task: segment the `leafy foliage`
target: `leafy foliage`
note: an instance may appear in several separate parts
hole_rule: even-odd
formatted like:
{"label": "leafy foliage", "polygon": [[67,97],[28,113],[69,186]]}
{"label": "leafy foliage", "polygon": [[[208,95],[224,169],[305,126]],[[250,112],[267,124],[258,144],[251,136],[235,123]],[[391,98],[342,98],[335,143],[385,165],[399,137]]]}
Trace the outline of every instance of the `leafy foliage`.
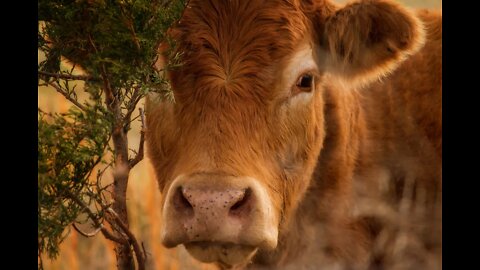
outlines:
{"label": "leafy foliage", "polygon": [[100,105],[89,107],[88,111],[82,112],[74,108],[64,115],[39,113],[38,126],[38,187],[38,219],[39,249],[46,250],[51,257],[58,255],[58,244],[63,238],[64,228],[71,224],[83,210],[79,205],[72,201],[72,196],[83,197],[82,193],[89,189],[88,179],[94,167],[101,161],[110,136],[110,124],[108,116],[98,118],[99,114],[108,115]]}

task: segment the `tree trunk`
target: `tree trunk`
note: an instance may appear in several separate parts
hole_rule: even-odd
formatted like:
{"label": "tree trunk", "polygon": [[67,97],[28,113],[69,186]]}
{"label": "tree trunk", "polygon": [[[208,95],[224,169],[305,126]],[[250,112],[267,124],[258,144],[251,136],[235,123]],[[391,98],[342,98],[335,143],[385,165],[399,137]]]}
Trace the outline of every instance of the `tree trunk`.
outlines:
{"label": "tree trunk", "polygon": [[[129,227],[127,211],[126,198],[129,174],[128,145],[127,135],[121,126],[117,126],[113,132],[112,136],[115,152],[115,160],[114,183],[113,194],[114,202],[112,208],[117,214],[121,221],[125,224],[127,228]],[[115,251],[117,262],[117,270],[134,270],[135,266],[133,257],[133,253],[129,244],[124,244],[116,243]],[[122,230],[119,226],[117,229],[117,235],[122,238]]]}

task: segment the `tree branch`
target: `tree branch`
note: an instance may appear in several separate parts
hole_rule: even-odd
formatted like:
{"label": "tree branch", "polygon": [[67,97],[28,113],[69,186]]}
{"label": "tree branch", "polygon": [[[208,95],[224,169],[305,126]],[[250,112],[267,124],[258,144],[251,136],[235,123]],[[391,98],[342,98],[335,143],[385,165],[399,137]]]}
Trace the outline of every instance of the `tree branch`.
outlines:
{"label": "tree branch", "polygon": [[134,27],[133,19],[132,17],[127,15],[132,13],[127,13],[125,9],[125,7],[121,2],[120,6],[120,10],[124,19],[125,20],[122,20],[129,30],[135,45],[136,45],[137,50],[141,51],[141,47],[137,36]]}
{"label": "tree branch", "polygon": [[144,112],[142,108],[139,108],[139,110],[141,118],[142,125],[140,141],[139,145],[139,149],[137,154],[133,160],[132,158],[129,162],[129,166],[130,170],[132,168],[144,158],[144,148],[145,136],[146,128],[145,123]]}
{"label": "tree branch", "polygon": [[38,244],[38,270],[44,270],[43,263],[42,252],[40,246],[40,244]]}
{"label": "tree branch", "polygon": [[79,228],[75,222],[73,222],[72,225],[73,228],[80,234],[85,237],[92,237],[99,233],[103,227],[103,224],[100,224],[100,227],[97,227],[93,232],[89,233],[84,232]]}
{"label": "tree branch", "polygon": [[144,256],[145,256],[145,260],[147,258],[147,254],[144,244],[144,242],[141,243],[141,244]]}
{"label": "tree branch", "polygon": [[130,122],[131,116],[141,98],[140,91],[140,87],[136,87],[136,88],[130,99],[129,98],[130,101],[126,107],[127,107],[127,111],[124,118],[124,123],[123,123],[125,131],[126,130],[127,130],[129,126],[131,121]]}
{"label": "tree branch", "polygon": [[[76,203],[83,208],[96,227],[99,228],[103,235],[108,239],[115,242],[123,244],[128,244],[128,240],[120,238],[115,236],[103,226],[103,224],[99,221],[98,220],[95,215],[85,203],[74,195],[68,190],[65,190],[67,197],[71,199]],[[76,230],[75,226],[74,227]]]}
{"label": "tree branch", "polygon": [[114,94],[112,89],[108,78],[106,74],[106,71],[104,65],[102,65],[101,75],[104,83],[104,90],[106,97],[106,99],[105,100],[107,105],[111,112],[115,112],[115,107],[116,104]]}
{"label": "tree branch", "polygon": [[[131,247],[133,242],[138,264],[141,270],[145,268],[144,258],[141,253],[137,253],[138,249],[135,248],[138,244],[132,233],[128,229],[128,221],[126,201],[126,194],[128,183],[129,170],[128,163],[128,139],[126,133],[123,128],[123,121],[121,109],[121,102],[118,93],[119,89],[112,88],[104,63],[101,66],[101,77],[103,81],[103,85],[105,96],[105,102],[110,112],[112,112],[114,117],[112,131],[112,136],[114,152],[115,168],[113,179],[113,194],[114,202],[112,207],[119,214],[116,216],[117,222],[115,222],[127,235],[130,242],[118,245],[115,250],[117,258],[117,267],[120,269],[130,269],[133,264],[133,258]],[[120,231],[117,232],[123,236]]]}
{"label": "tree branch", "polygon": [[173,2],[170,0],[165,0],[167,1],[162,1],[163,3],[162,4],[162,8],[166,8]]}
{"label": "tree branch", "polygon": [[145,255],[142,251],[135,236],[133,234],[129,229],[126,224],[124,224],[120,217],[118,215],[113,209],[109,207],[107,210],[114,218],[116,222],[128,237],[130,243],[133,247],[137,260],[139,268],[139,270],[145,270]]}
{"label": "tree branch", "polygon": [[65,91],[59,86],[55,84],[52,82],[47,82],[48,84],[49,85],[55,88],[56,91],[62,95],[68,100],[73,103],[73,104],[79,108],[84,111],[86,111],[86,108],[81,104],[74,98],[73,98]]}
{"label": "tree branch", "polygon": [[74,80],[81,80],[86,81],[90,80],[92,81],[96,81],[99,79],[88,75],[75,75],[67,74],[53,73],[42,71],[38,71],[38,74],[43,75],[47,77],[53,77],[57,79]]}

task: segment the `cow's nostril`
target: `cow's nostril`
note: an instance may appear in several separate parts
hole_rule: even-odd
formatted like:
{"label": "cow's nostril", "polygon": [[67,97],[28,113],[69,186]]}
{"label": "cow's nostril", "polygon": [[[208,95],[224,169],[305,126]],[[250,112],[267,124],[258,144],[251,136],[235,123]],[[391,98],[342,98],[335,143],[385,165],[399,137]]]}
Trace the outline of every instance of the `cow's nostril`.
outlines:
{"label": "cow's nostril", "polygon": [[230,214],[234,215],[238,215],[244,212],[247,212],[250,207],[251,195],[252,192],[250,188],[247,188],[244,193],[242,197],[230,208]]}
{"label": "cow's nostril", "polygon": [[177,209],[182,211],[189,212],[193,212],[193,207],[188,199],[188,198],[185,197],[185,193],[182,187],[178,187],[175,193],[174,198],[174,204]]}

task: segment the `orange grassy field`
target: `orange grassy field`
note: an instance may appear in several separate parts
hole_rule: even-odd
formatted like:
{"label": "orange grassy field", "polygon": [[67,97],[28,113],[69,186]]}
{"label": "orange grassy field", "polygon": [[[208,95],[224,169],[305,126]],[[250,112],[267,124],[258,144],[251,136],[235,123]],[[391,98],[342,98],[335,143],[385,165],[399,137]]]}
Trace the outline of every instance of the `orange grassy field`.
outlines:
{"label": "orange grassy field", "polygon": [[[143,242],[148,256],[147,269],[173,270],[178,269],[216,269],[210,265],[202,264],[191,258],[183,247],[172,249],[165,249],[160,243],[160,196],[153,172],[148,159],[143,159],[131,172],[127,196],[130,226],[139,241]],[[44,268],[50,270],[81,270],[85,269],[100,270],[115,270],[115,256],[112,242],[99,235],[93,238],[86,238],[80,235],[75,230],[70,230],[67,237],[61,246],[60,254],[56,260],[50,260],[46,257],[43,257]],[[69,102],[59,95],[53,89],[45,87],[38,87],[38,105],[42,110],[50,112],[65,112],[70,106]],[[441,8],[441,0],[404,0],[399,2],[411,7],[426,7]],[[135,121],[129,134],[130,148],[138,148],[140,123]],[[105,182],[111,181],[106,175]],[[342,0],[336,1],[342,3],[348,1]],[[144,106],[142,101],[140,106]]]}

